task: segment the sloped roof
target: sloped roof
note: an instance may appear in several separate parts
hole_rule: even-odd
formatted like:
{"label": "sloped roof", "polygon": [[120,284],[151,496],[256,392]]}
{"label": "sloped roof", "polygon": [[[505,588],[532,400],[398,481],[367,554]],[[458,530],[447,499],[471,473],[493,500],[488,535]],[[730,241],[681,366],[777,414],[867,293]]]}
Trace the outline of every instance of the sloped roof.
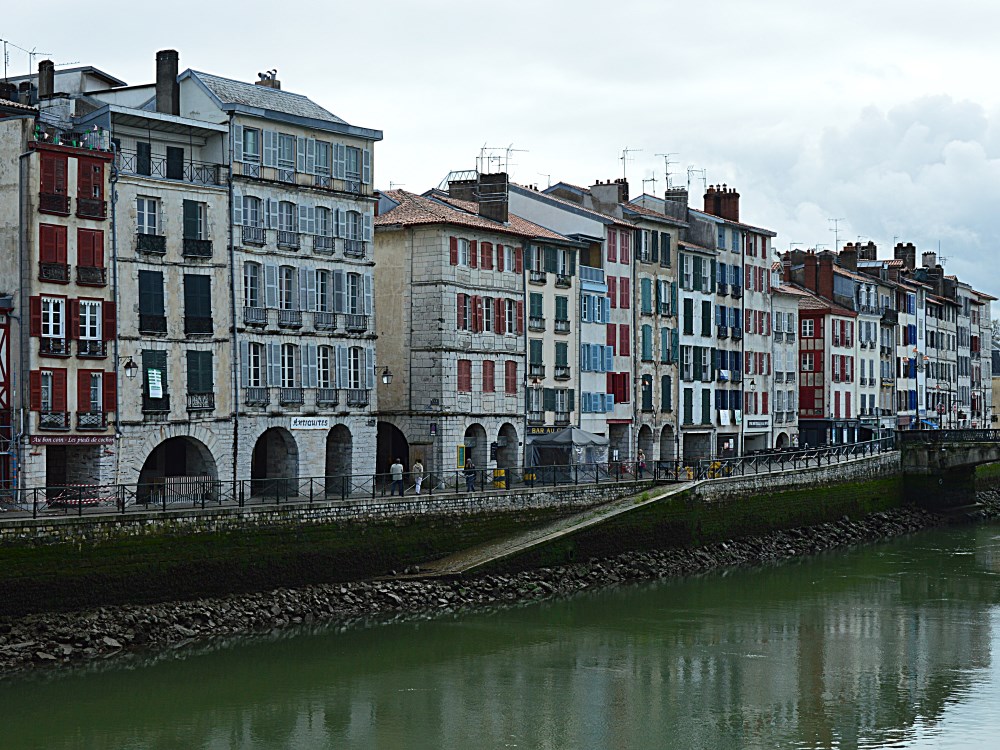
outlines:
{"label": "sloped roof", "polygon": [[785,283],[781,286],[782,291],[799,296],[799,308],[803,309],[829,312],[838,315],[848,317],[857,317],[857,312],[843,307],[829,300],[824,299],[805,289],[795,284]]}
{"label": "sloped roof", "polygon": [[566,206],[579,213],[586,213],[598,218],[621,226],[634,227],[634,223],[626,219],[618,217],[595,210],[567,200],[543,191],[538,191],[526,186],[515,183],[511,183],[510,187],[517,189],[524,194],[538,196],[546,200]]}
{"label": "sloped roof", "polygon": [[440,224],[449,224],[522,237],[567,241],[566,237],[510,213],[507,223],[497,222],[479,215],[474,203],[452,199],[434,198],[421,196],[402,190],[389,190],[382,193],[399,205],[374,219],[374,226],[406,226]]}
{"label": "sloped roof", "polygon": [[19,102],[5,99],[0,99],[0,108],[9,109],[27,112],[36,112],[38,111],[37,107]]}
{"label": "sloped roof", "polygon": [[344,125],[346,122],[303,95],[291,92],[225,78],[202,72],[192,70],[189,72],[205,85],[218,100],[224,104],[241,105]]}
{"label": "sloped roof", "polygon": [[684,227],[689,226],[687,222],[664,214],[641,205],[629,202],[622,205],[623,212],[633,213],[643,217],[648,217],[654,220],[663,222],[678,226]]}

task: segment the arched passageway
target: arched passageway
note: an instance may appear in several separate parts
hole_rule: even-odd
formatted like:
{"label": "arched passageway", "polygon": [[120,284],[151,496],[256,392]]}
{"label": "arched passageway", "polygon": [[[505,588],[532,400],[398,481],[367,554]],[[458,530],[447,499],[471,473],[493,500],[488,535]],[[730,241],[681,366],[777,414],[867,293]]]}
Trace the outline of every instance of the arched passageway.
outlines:
{"label": "arched passageway", "polygon": [[637,439],[637,449],[642,451],[645,457],[647,462],[653,460],[654,439],[652,429],[647,425],[642,425],[639,429]]}
{"label": "arched passageway", "polygon": [[659,444],[659,461],[672,461],[676,460],[676,440],[674,431],[671,426],[666,426],[661,429]]}
{"label": "arched passageway", "polygon": [[486,430],[481,424],[475,423],[468,426],[464,434],[463,443],[466,448],[466,459],[471,459],[478,469],[486,468],[488,464],[488,442]]}
{"label": "arched passageway", "polygon": [[498,445],[497,452],[497,459],[496,463],[498,468],[516,468],[519,464],[520,449],[518,444],[519,442],[516,429],[511,423],[504,423],[499,430],[497,441]]}
{"label": "arched passageway", "polygon": [[298,494],[298,448],[293,436],[287,429],[280,427],[272,427],[263,432],[255,443],[251,460],[251,474],[252,486],[251,490],[253,494],[273,495],[285,497]]}
{"label": "arched passageway", "polygon": [[403,464],[405,469],[408,470],[410,461],[408,440],[402,431],[395,425],[389,422],[381,421],[377,423],[376,470],[377,474],[388,474],[395,458],[399,458]]}
{"label": "arched passageway", "polygon": [[353,452],[353,437],[349,428],[342,424],[337,424],[331,428],[326,440],[326,450],[324,475],[326,479],[326,494],[348,495],[352,490],[352,481],[351,476],[353,472],[352,462]]}
{"label": "arched passageway", "polygon": [[166,440],[156,446],[146,459],[139,474],[138,502],[174,501],[183,499],[200,498],[206,492],[213,492],[212,488],[218,477],[216,461],[208,447],[200,441],[189,436],[177,436]]}

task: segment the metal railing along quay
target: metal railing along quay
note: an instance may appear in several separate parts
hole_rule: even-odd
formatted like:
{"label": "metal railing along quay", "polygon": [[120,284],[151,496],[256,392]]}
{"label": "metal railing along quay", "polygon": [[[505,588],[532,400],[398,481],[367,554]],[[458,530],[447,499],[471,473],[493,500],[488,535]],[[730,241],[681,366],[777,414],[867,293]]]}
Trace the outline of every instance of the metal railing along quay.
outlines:
{"label": "metal railing along quay", "polygon": [[21,489],[0,487],[0,519],[63,516],[119,515],[199,509],[331,502],[354,503],[407,500],[434,495],[509,491],[628,482],[670,483],[756,475],[831,465],[856,458],[873,455],[894,449],[893,437],[868,442],[819,448],[772,451],[731,458],[654,461],[641,465],[634,460],[599,463],[424,472],[420,496],[415,493],[415,475],[404,470],[401,497],[390,473],[300,478],[262,478],[226,481],[203,477],[171,477],[144,484],[85,484]]}

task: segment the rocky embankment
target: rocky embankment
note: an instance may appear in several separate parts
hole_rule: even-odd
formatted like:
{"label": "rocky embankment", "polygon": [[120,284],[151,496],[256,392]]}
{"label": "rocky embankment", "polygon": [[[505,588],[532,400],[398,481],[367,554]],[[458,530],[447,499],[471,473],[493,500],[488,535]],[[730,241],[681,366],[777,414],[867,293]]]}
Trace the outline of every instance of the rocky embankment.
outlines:
{"label": "rocky embankment", "polygon": [[[36,615],[0,623],[0,675],[85,662],[121,655],[171,650],[177,654],[178,647],[313,624],[340,624],[518,605],[625,582],[691,575],[731,566],[759,565],[906,534],[943,523],[940,517],[917,509],[909,508],[875,514],[859,521],[847,520],[689,549],[626,553],[612,558],[509,574],[480,575],[466,579],[438,580],[405,578],[277,590],[248,595],[151,605],[104,608],[82,612]],[[995,515],[1000,508],[1000,499],[989,496],[984,514]]]}

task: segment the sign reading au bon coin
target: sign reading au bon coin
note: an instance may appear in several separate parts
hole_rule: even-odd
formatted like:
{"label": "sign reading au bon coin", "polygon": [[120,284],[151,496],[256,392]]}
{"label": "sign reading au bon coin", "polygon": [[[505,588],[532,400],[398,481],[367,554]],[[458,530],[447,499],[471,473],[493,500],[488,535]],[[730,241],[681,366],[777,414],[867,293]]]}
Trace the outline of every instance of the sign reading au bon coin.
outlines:
{"label": "sign reading au bon coin", "polygon": [[329,417],[292,417],[290,427],[293,430],[313,430],[330,429],[331,425],[331,421]]}

